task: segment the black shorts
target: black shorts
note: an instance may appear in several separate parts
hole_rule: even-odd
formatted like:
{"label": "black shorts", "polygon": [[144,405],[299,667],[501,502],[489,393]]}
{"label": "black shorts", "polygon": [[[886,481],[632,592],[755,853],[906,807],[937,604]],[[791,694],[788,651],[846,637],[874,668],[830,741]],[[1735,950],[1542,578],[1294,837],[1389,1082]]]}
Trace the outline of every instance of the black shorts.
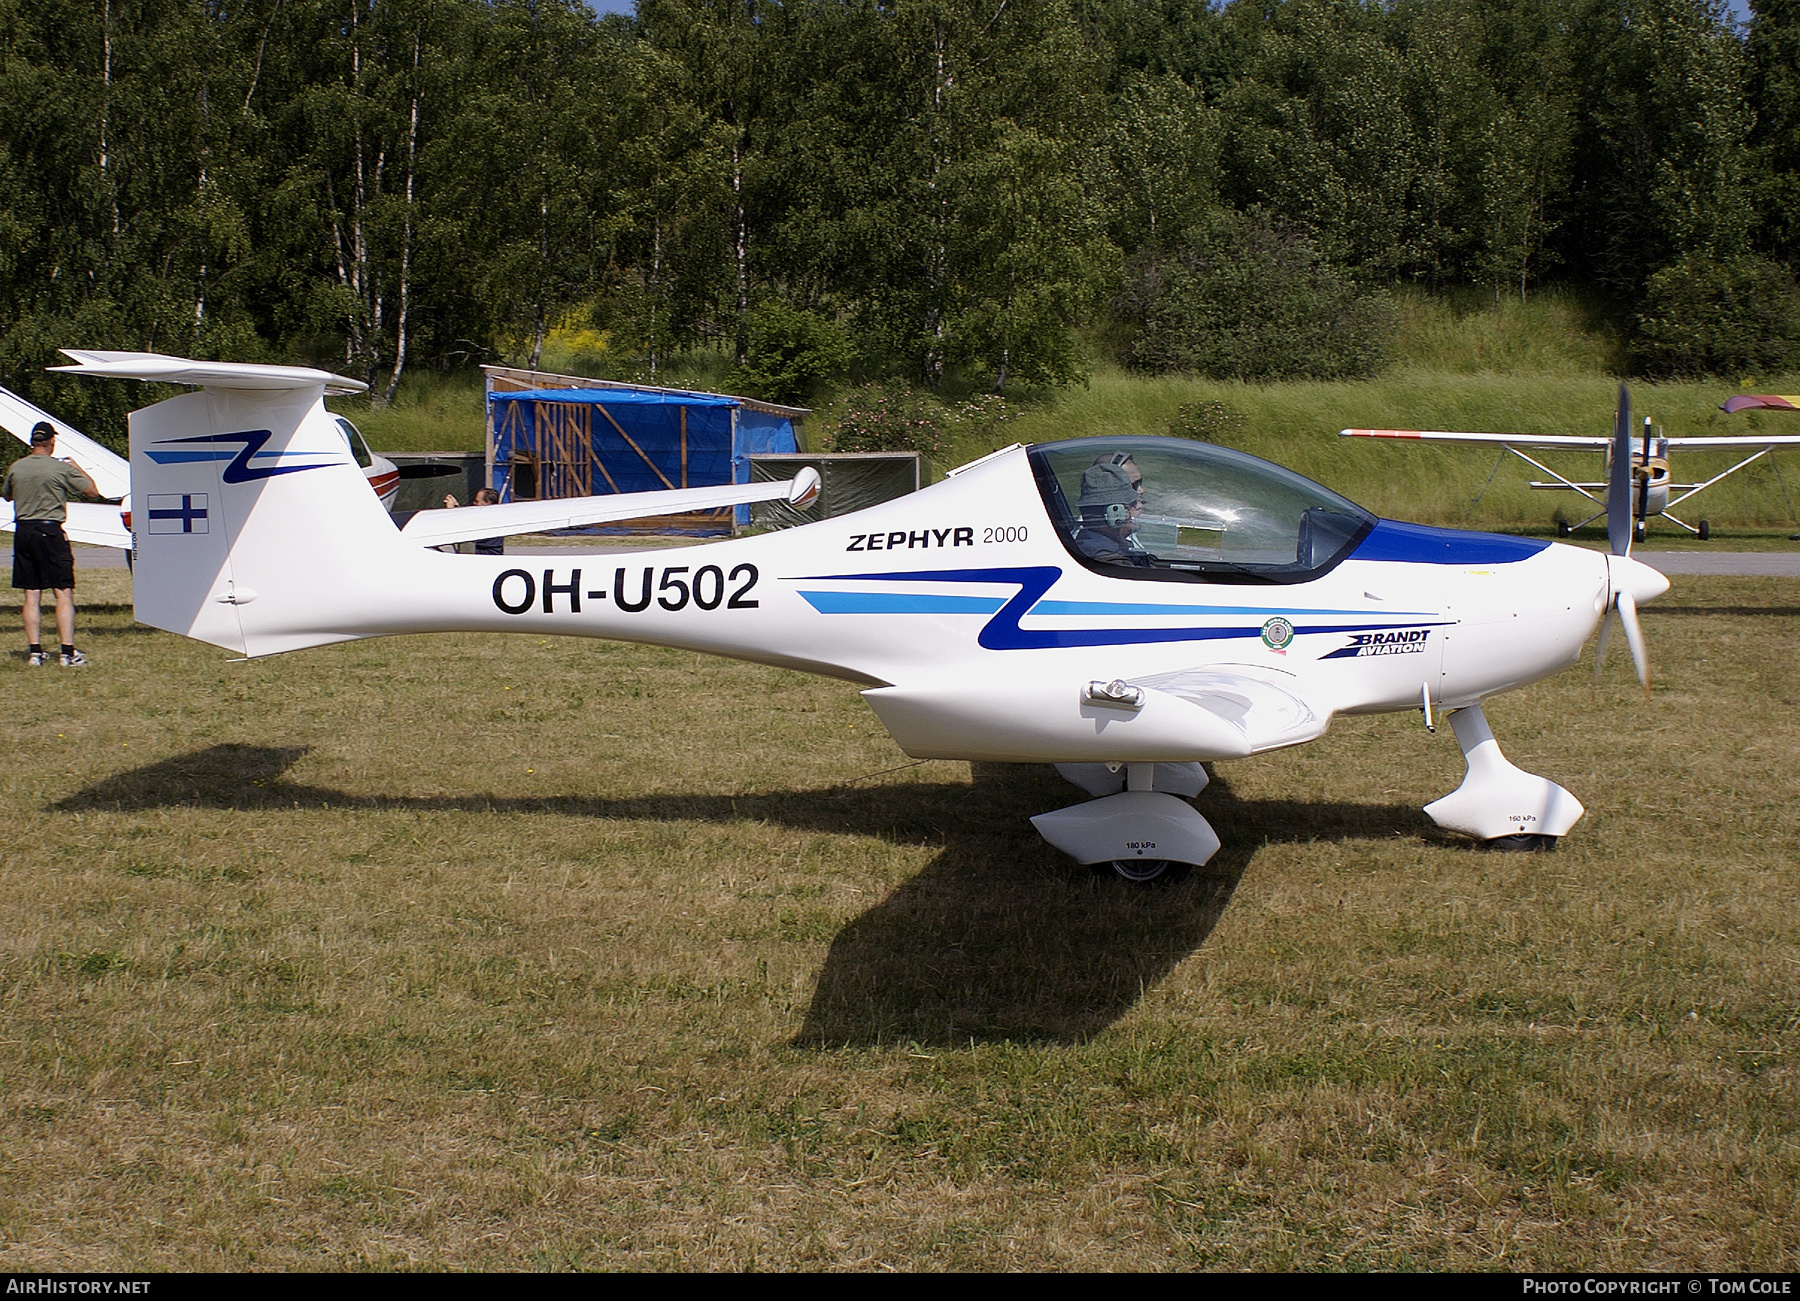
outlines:
{"label": "black shorts", "polygon": [[75,586],[72,549],[59,521],[16,521],[13,557],[13,587],[26,590],[71,589]]}

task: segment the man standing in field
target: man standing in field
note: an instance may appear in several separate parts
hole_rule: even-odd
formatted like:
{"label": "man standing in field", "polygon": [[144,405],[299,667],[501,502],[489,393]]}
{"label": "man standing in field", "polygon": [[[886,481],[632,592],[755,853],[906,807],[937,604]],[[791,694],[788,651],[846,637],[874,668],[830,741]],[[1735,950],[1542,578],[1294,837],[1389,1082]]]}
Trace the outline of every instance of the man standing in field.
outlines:
{"label": "man standing in field", "polygon": [[42,668],[46,659],[40,642],[42,590],[54,591],[55,619],[60,641],[60,666],[83,667],[88,660],[73,644],[74,608],[74,570],[72,550],[63,530],[67,501],[74,497],[98,497],[98,490],[89,476],[70,462],[54,459],[55,428],[47,422],[38,422],[31,432],[31,454],[14,463],[0,485],[0,497],[15,503],[14,587],[24,591],[23,621],[29,644],[28,665]]}

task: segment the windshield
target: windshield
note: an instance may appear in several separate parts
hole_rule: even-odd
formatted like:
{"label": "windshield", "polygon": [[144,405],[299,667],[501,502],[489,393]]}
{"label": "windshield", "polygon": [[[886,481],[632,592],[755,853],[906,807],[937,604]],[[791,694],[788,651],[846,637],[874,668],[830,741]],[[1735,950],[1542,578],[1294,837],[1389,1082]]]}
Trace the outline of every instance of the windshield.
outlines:
{"label": "windshield", "polygon": [[1222,447],[1175,438],[1089,438],[1033,446],[1029,455],[1047,508],[1069,550],[1085,564],[1117,576],[1207,581],[1299,583],[1321,575],[1348,554],[1376,522],[1374,516],[1341,496],[1280,466]]}
{"label": "windshield", "polygon": [[358,429],[345,418],[337,417],[336,422],[345,439],[354,458],[359,466],[366,469],[372,466],[373,457]]}

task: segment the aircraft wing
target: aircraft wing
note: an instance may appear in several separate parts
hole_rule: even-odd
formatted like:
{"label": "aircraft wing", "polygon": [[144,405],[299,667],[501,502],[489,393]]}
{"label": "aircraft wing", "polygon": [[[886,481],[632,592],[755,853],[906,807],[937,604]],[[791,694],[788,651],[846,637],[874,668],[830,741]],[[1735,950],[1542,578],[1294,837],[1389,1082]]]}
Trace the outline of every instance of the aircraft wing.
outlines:
{"label": "aircraft wing", "polygon": [[1464,432],[1375,429],[1342,429],[1339,436],[1398,439],[1467,445],[1487,445],[1603,451],[1611,439],[1604,436],[1561,436],[1515,433],[1476,433]]}
{"label": "aircraft wing", "polygon": [[70,460],[92,478],[102,497],[117,500],[129,494],[129,464],[127,460],[8,390],[0,387],[0,425],[29,447],[31,427],[43,420],[57,429],[56,456]]}
{"label": "aircraft wing", "polygon": [[1746,409],[1800,410],[1800,395],[1740,395],[1729,398],[1720,408],[1729,414]]}
{"label": "aircraft wing", "polygon": [[1297,692],[1298,682],[1277,682],[1244,666],[1223,665],[1133,679],[1133,684],[1174,696],[1211,713],[1243,737],[1246,753],[1256,753],[1301,743],[1322,735],[1330,723],[1330,709],[1315,707]]}
{"label": "aircraft wing", "polygon": [[1779,436],[1672,437],[1667,440],[1669,448],[1694,451],[1713,450],[1742,450],[1787,445],[1800,445],[1800,436]]}
{"label": "aircraft wing", "polygon": [[402,536],[424,547],[479,539],[724,507],[770,500],[783,500],[802,507],[818,496],[820,481],[817,471],[807,466],[793,480],[535,501],[422,511],[414,515],[402,530]]}
{"label": "aircraft wing", "polygon": [[[129,550],[133,548],[132,534],[124,527],[119,506],[102,503],[68,502],[66,506],[65,534],[71,541]],[[12,502],[0,501],[0,530],[14,531],[14,510]]]}

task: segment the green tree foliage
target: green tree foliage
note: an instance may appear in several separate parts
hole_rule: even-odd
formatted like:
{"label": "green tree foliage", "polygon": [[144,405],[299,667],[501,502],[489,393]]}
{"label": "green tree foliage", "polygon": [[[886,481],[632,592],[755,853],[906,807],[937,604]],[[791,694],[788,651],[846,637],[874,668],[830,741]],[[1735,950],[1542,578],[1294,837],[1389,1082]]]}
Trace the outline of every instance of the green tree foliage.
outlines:
{"label": "green tree foliage", "polygon": [[1800,255],[1800,0],[1757,0],[1745,47],[1751,66],[1748,99],[1756,120],[1751,137],[1759,242],[1769,252],[1792,266]]}
{"label": "green tree foliage", "polygon": [[1130,350],[1132,363],[1149,370],[1187,372],[1211,377],[1256,380],[1302,376],[1331,379],[1369,375],[1384,365],[1394,324],[1393,306],[1383,293],[1364,290],[1325,259],[1307,237],[1281,229],[1262,216],[1220,213],[1192,232],[1186,244],[1170,253],[1142,258],[1133,268],[1126,308],[1139,326]]}
{"label": "green tree foliage", "polygon": [[[558,322],[585,320],[608,332],[619,372],[655,375],[675,352],[715,349],[758,391],[794,397],[847,368],[955,391],[1075,383],[1084,371],[1080,331],[1116,301],[1137,363],[1249,375],[1362,373],[1381,361],[1382,297],[1356,286],[1473,284],[1522,297],[1547,273],[1607,288],[1643,307],[1643,364],[1681,370],[1679,330],[1708,328],[1688,308],[1734,303],[1778,274],[1744,257],[1791,268],[1800,238],[1800,0],[1761,0],[1742,39],[1715,0],[926,0],[642,0],[634,17],[600,17],[575,0],[0,0],[0,381],[104,436],[120,436],[131,392],[46,375],[58,345],[117,346],[235,357],[306,357],[376,380],[378,402],[410,366],[535,360]],[[1747,354],[1694,335],[1695,357]],[[1760,327],[1772,342],[1791,328],[1772,307]]]}
{"label": "green tree foliage", "polygon": [[1786,369],[1795,361],[1800,334],[1800,291],[1791,272],[1781,265],[1748,255],[1719,261],[1695,253],[1651,276],[1640,315],[1635,349],[1646,372],[1684,378],[1714,375],[1731,378]]}

